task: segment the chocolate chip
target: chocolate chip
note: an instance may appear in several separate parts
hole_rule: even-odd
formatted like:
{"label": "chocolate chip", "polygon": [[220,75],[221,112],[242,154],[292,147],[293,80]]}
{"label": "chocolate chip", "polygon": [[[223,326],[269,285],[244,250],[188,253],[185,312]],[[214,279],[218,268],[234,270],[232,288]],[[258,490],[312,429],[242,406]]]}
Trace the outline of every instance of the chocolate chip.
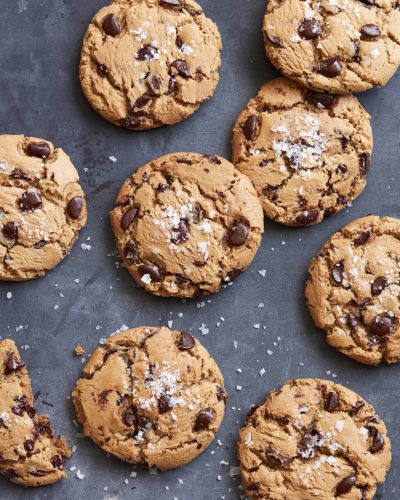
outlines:
{"label": "chocolate chip", "polygon": [[54,455],[56,456],[51,457],[50,461],[54,468],[56,468],[62,470],[64,467],[65,462],[64,461],[63,457],[59,455]]}
{"label": "chocolate chip", "polygon": [[223,401],[225,405],[227,403],[228,397],[226,392],[224,388],[223,387],[217,386],[217,397],[218,401]]}
{"label": "chocolate chip", "polygon": [[306,98],[310,102],[320,109],[332,109],[336,106],[338,102],[338,98],[336,95],[332,95],[327,93],[320,92],[308,91]]}
{"label": "chocolate chip", "polygon": [[317,71],[322,75],[328,78],[334,78],[340,75],[343,69],[342,63],[336,58],[332,58],[327,60],[320,63],[318,68]]}
{"label": "chocolate chip", "polygon": [[18,168],[14,168],[11,172],[10,171],[9,178],[13,179],[24,180],[33,180],[32,176],[30,175],[26,172]]}
{"label": "chocolate chip", "polygon": [[345,478],[338,483],[336,487],[335,493],[335,497],[343,495],[350,491],[356,483],[357,479],[357,477],[353,475],[350,475]]}
{"label": "chocolate chip", "polygon": [[7,240],[14,241],[17,239],[18,231],[18,227],[16,223],[12,221],[5,224],[2,229],[2,233],[3,235]]}
{"label": "chocolate chip", "polygon": [[27,155],[34,157],[43,158],[48,158],[50,154],[50,148],[48,144],[44,142],[32,142],[27,145],[26,151]]}
{"label": "chocolate chip", "polygon": [[138,251],[137,246],[135,241],[131,240],[125,245],[124,252],[125,258],[130,262],[136,262],[138,258]]}
{"label": "chocolate chip", "polygon": [[38,418],[42,418],[42,420],[35,422],[35,432],[34,430],[35,436],[38,436],[39,434],[44,435],[50,438],[53,438],[53,433],[50,425],[47,419],[43,419],[43,416]]}
{"label": "chocolate chip", "polygon": [[376,316],[372,321],[370,325],[370,330],[372,334],[377,336],[382,337],[389,335],[392,331],[395,324],[395,319],[387,313],[383,313]]}
{"label": "chocolate chip", "polygon": [[179,59],[174,61],[171,65],[171,67],[175,68],[177,70],[178,74],[184,78],[189,78],[190,76],[190,72],[187,62]]}
{"label": "chocolate chip", "polygon": [[221,161],[218,157],[219,156],[209,154],[207,155],[203,155],[210,163],[214,164],[221,165],[222,162]]}
{"label": "chocolate chip", "polygon": [[331,274],[333,279],[337,284],[341,284],[343,281],[344,261],[339,261],[334,264]]}
{"label": "chocolate chip", "polygon": [[359,324],[359,320],[355,313],[354,312],[349,312],[348,315],[347,313],[346,322],[352,332],[355,332],[357,329]]}
{"label": "chocolate chip", "polygon": [[70,200],[67,206],[67,212],[70,217],[75,220],[79,219],[81,215],[84,203],[83,197],[79,196],[76,196]]}
{"label": "chocolate chip", "polygon": [[268,462],[270,466],[280,468],[284,466],[289,462],[289,458],[282,455],[277,452],[270,447],[269,446],[266,450],[266,457]]}
{"label": "chocolate chip", "polygon": [[325,394],[324,403],[324,407],[326,411],[331,412],[335,410],[338,405],[339,401],[339,399],[337,393],[333,392],[329,392]]}
{"label": "chocolate chip", "polygon": [[134,406],[130,406],[125,411],[123,419],[125,424],[130,427],[131,427],[137,424],[138,418],[137,410]]}
{"label": "chocolate chip", "polygon": [[25,397],[17,397],[13,399],[15,400],[13,401],[17,403],[13,408],[12,406],[11,411],[15,414],[19,416],[21,416],[26,412],[30,418],[32,418],[36,415],[36,411],[33,406],[32,406],[26,401]]}
{"label": "chocolate chip", "polygon": [[181,220],[178,227],[173,229],[171,239],[172,243],[176,244],[177,245],[187,240],[189,236],[189,227],[186,221],[185,220]]}
{"label": "chocolate chip", "polygon": [[332,207],[328,207],[324,212],[324,214],[323,218],[326,219],[330,218],[331,217],[336,214],[336,210]]}
{"label": "chocolate chip", "polygon": [[168,93],[173,94],[175,94],[178,90],[178,84],[175,78],[171,76],[169,79],[168,86]]}
{"label": "chocolate chip", "polygon": [[383,435],[374,427],[370,427],[372,428],[369,428],[370,435],[371,435],[373,439],[372,442],[370,449],[371,453],[377,453],[381,451],[384,447],[385,441]]}
{"label": "chocolate chip", "polygon": [[267,39],[274,47],[281,48],[283,47],[282,40],[277,36],[273,36],[267,33],[266,38],[267,36]]}
{"label": "chocolate chip", "polygon": [[195,345],[195,340],[193,336],[186,332],[181,332],[180,337],[177,343],[179,350],[183,351],[187,351],[192,349]]}
{"label": "chocolate chip", "polygon": [[298,35],[304,39],[310,40],[318,38],[321,34],[321,26],[319,22],[314,18],[308,19],[304,18],[300,23],[298,29]]}
{"label": "chocolate chip", "polygon": [[230,228],[228,232],[228,236],[227,237],[229,245],[233,247],[238,247],[244,245],[248,238],[249,234],[249,227],[244,222],[238,221],[234,221]]}
{"label": "chocolate chip", "polygon": [[32,246],[36,249],[40,249],[42,248],[50,242],[43,240],[41,240],[37,242]]}
{"label": "chocolate chip", "polygon": [[158,53],[158,49],[152,45],[146,44],[137,52],[136,57],[136,59],[142,61],[149,61],[153,59]]}
{"label": "chocolate chip", "polygon": [[120,223],[120,225],[123,230],[127,230],[131,225],[137,216],[139,211],[137,207],[132,207],[125,212],[121,218]]}
{"label": "chocolate chip", "polygon": [[347,166],[343,164],[339,164],[336,169],[336,173],[339,173],[344,174],[348,172],[348,170]]}
{"label": "chocolate chip", "polygon": [[173,408],[174,407],[170,406],[170,399],[167,395],[163,394],[161,394],[158,399],[158,405],[159,413],[162,414],[170,412]]}
{"label": "chocolate chip", "polygon": [[369,153],[362,153],[359,157],[359,168],[361,175],[365,176],[367,175],[370,168],[371,161]]}
{"label": "chocolate chip", "polygon": [[103,19],[102,23],[102,27],[105,33],[110,36],[114,37],[116,36],[120,33],[121,29],[118,20],[114,14],[109,14]]}
{"label": "chocolate chip", "polygon": [[370,231],[366,231],[366,232],[361,233],[353,242],[355,246],[360,246],[364,244],[369,240],[371,236],[371,232]]}
{"label": "chocolate chip", "polygon": [[144,93],[143,95],[136,99],[134,106],[136,108],[142,108],[148,104],[153,98],[153,96],[152,95],[148,93]]}
{"label": "chocolate chip", "polygon": [[360,400],[356,402],[356,403],[349,412],[349,415],[353,417],[354,416],[365,406],[365,403],[362,401]]}
{"label": "chocolate chip", "polygon": [[129,117],[127,117],[123,119],[120,120],[120,126],[129,129],[135,129],[141,126],[141,123],[139,117],[133,116]]}
{"label": "chocolate chip", "polygon": [[160,88],[161,90],[162,82],[161,77],[157,75],[149,75],[147,78],[147,82],[149,86],[153,93],[159,93]]}
{"label": "chocolate chip", "polygon": [[6,363],[5,361],[4,374],[7,375],[16,372],[26,365],[22,362],[22,361],[15,358],[13,353],[10,353],[7,358]]}
{"label": "chocolate chip", "polygon": [[301,441],[299,446],[299,450],[303,458],[309,459],[314,457],[316,448],[319,446],[319,442],[321,438],[320,434],[317,430],[313,429],[314,430],[307,431],[304,435]]}
{"label": "chocolate chip", "polygon": [[256,116],[254,115],[250,115],[246,120],[242,128],[244,136],[245,136],[247,140],[254,140],[256,136],[258,121]]}
{"label": "chocolate chip", "polygon": [[152,265],[142,264],[139,268],[138,270],[140,278],[142,279],[145,275],[149,275],[151,279],[152,282],[161,282],[161,275],[158,268],[156,266]]}
{"label": "chocolate chip", "polygon": [[211,424],[215,421],[216,416],[215,412],[212,408],[208,408],[198,413],[194,426],[194,431],[197,431],[196,432],[208,429]]}
{"label": "chocolate chip", "polygon": [[35,210],[35,209],[39,208],[42,204],[42,200],[39,194],[35,190],[31,189],[31,190],[24,192],[18,200],[18,204],[21,209],[25,211]]}
{"label": "chocolate chip", "polygon": [[383,276],[378,276],[374,281],[371,286],[371,292],[372,296],[379,296],[387,285],[387,281],[385,277]]}
{"label": "chocolate chip", "polygon": [[319,211],[316,209],[311,209],[302,212],[298,214],[296,218],[296,222],[301,225],[309,225],[317,221],[319,215]]}
{"label": "chocolate chip", "polygon": [[196,202],[193,211],[193,220],[195,224],[197,224],[203,220],[205,213],[205,212],[200,204],[201,203]]}
{"label": "chocolate chip", "polygon": [[27,453],[31,453],[33,451],[34,447],[34,441],[29,439],[24,442],[24,447],[27,452]]}
{"label": "chocolate chip", "polygon": [[361,33],[361,39],[364,40],[369,40],[377,38],[381,35],[381,31],[380,29],[377,25],[371,24],[365,24],[367,25],[362,26],[360,31]]}

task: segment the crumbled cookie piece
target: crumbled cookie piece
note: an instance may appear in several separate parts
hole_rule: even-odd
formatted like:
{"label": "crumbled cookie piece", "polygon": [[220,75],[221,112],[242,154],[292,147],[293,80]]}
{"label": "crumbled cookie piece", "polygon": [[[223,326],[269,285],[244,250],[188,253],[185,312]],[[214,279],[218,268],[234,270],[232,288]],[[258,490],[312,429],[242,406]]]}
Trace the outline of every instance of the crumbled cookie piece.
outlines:
{"label": "crumbled cookie piece", "polygon": [[75,355],[78,357],[83,356],[85,353],[85,348],[81,345],[79,344],[75,346],[74,351]]}

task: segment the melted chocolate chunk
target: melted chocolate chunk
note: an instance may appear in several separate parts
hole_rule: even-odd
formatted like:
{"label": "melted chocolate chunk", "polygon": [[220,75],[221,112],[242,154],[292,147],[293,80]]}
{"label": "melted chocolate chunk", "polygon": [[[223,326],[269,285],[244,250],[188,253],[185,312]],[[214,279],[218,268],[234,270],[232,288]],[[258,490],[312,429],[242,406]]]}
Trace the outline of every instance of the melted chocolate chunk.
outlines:
{"label": "melted chocolate chunk", "polygon": [[131,207],[123,214],[120,221],[120,225],[123,230],[127,230],[131,225],[136,218],[138,214],[139,211],[137,207]]}
{"label": "melted chocolate chunk", "polygon": [[195,340],[193,336],[186,332],[181,332],[180,337],[177,343],[179,350],[183,351],[187,351],[192,349],[195,345]]}
{"label": "melted chocolate chunk", "polygon": [[385,442],[384,439],[383,435],[374,427],[369,427],[369,432],[372,437],[372,443],[370,449],[371,453],[375,454],[376,453],[380,452],[384,447]]}
{"label": "melted chocolate chunk", "polygon": [[149,275],[151,279],[152,282],[161,282],[161,275],[159,269],[155,266],[154,265],[142,264],[139,268],[138,270],[140,278],[142,279],[145,275]]}
{"label": "melted chocolate chunk", "polygon": [[19,180],[33,180],[32,176],[26,172],[18,168],[14,168],[11,172],[10,171],[9,178]]}
{"label": "melted chocolate chunk", "polygon": [[329,412],[333,412],[337,407],[339,402],[339,399],[337,393],[333,392],[327,392],[325,395],[324,402],[324,406],[325,410]]}
{"label": "melted chocolate chunk", "polygon": [[132,406],[129,406],[125,411],[123,418],[124,423],[129,427],[136,426],[136,425],[138,421],[138,415],[136,407]]}
{"label": "melted chocolate chunk", "polygon": [[136,57],[136,59],[142,61],[149,61],[153,59],[158,52],[157,48],[151,45],[147,44],[146,44],[137,52]]}
{"label": "melted chocolate chunk", "polygon": [[230,228],[228,232],[227,239],[229,245],[233,247],[237,247],[241,246],[245,244],[248,238],[249,234],[249,229],[248,225],[243,222],[239,221],[234,221]]}
{"label": "melted chocolate chunk", "polygon": [[79,219],[81,215],[84,203],[84,199],[80,196],[76,196],[70,200],[67,206],[67,212],[70,217],[75,220]]}
{"label": "melted chocolate chunk", "polygon": [[29,211],[34,210],[38,208],[42,205],[42,199],[38,192],[35,190],[30,190],[23,193],[18,200],[18,204],[20,208],[24,211]]}
{"label": "melted chocolate chunk", "polygon": [[18,227],[16,223],[12,221],[4,225],[2,229],[2,233],[5,239],[12,241],[16,241],[18,234]]}
{"label": "melted chocolate chunk", "polygon": [[314,18],[308,19],[304,18],[300,23],[298,29],[298,33],[301,38],[308,40],[317,39],[321,34],[321,26],[318,20]]}
{"label": "melted chocolate chunk", "polygon": [[121,30],[119,22],[117,18],[114,14],[109,14],[103,19],[102,23],[102,27],[105,33],[110,36],[114,37],[118,35],[119,34]]}
{"label": "melted chocolate chunk", "polygon": [[355,313],[354,312],[349,312],[348,315],[347,313],[346,322],[350,329],[352,333],[356,332],[359,324],[359,319]]}
{"label": "melted chocolate chunk", "polygon": [[364,40],[372,40],[377,38],[381,36],[381,32],[380,28],[376,25],[372,24],[367,24],[363,26],[362,26],[360,31],[361,33],[361,39]]}
{"label": "melted chocolate chunk", "polygon": [[146,106],[153,98],[153,95],[152,95],[148,93],[144,93],[143,95],[136,99],[135,103],[134,104],[134,108],[142,108]]}
{"label": "melted chocolate chunk", "polygon": [[44,142],[32,142],[27,145],[26,151],[27,155],[34,157],[42,158],[45,159],[49,157],[50,153],[50,148],[48,144]]}
{"label": "melted chocolate chunk", "polygon": [[175,68],[180,76],[184,78],[189,78],[190,76],[190,71],[187,62],[183,60],[179,59],[174,61],[171,65],[171,67]]}
{"label": "melted chocolate chunk", "polygon": [[371,232],[370,231],[366,231],[362,233],[353,241],[353,242],[355,246],[360,246],[364,244],[369,240],[371,236]]}
{"label": "melted chocolate chunk", "polygon": [[172,233],[171,242],[177,245],[184,242],[185,241],[189,238],[189,227],[186,221],[185,220],[181,220],[178,227],[173,229]]}
{"label": "melted chocolate chunk", "polygon": [[165,394],[161,394],[158,400],[158,405],[159,413],[162,414],[172,411],[173,407],[171,406],[170,405],[170,398]]}
{"label": "melted chocolate chunk", "polygon": [[320,63],[318,68],[317,71],[322,75],[328,78],[334,78],[338,76],[342,73],[343,67],[343,66],[339,59],[335,58],[332,58],[327,60]]}
{"label": "melted chocolate chunk", "polygon": [[353,417],[354,416],[365,406],[365,403],[362,401],[360,400],[356,402],[356,403],[349,412],[349,415]]}
{"label": "melted chocolate chunk", "polygon": [[208,429],[210,426],[215,420],[216,416],[215,412],[212,408],[208,408],[198,413],[194,425],[194,431],[198,432],[204,430]]}
{"label": "melted chocolate chunk", "polygon": [[370,332],[374,335],[378,335],[376,336],[383,337],[389,335],[392,331],[395,325],[395,318],[389,315],[389,313],[383,313],[376,316],[372,321],[370,325]]}
{"label": "melted chocolate chunk", "polygon": [[10,353],[7,358],[4,369],[4,374],[7,375],[14,373],[18,371],[23,367],[25,366],[25,363],[21,360],[17,360],[15,357],[13,353]]}
{"label": "melted chocolate chunk", "polygon": [[319,215],[319,211],[316,209],[311,209],[302,212],[298,214],[296,218],[296,222],[301,225],[309,225],[317,221]]}
{"label": "melted chocolate chunk", "polygon": [[257,128],[258,122],[257,117],[254,115],[250,115],[246,120],[242,128],[244,136],[245,136],[247,140],[254,140],[256,137]]}
{"label": "melted chocolate chunk", "polygon": [[29,439],[27,439],[24,443],[24,449],[25,449],[27,453],[31,453],[33,451],[34,447],[34,441]]}
{"label": "melted chocolate chunk", "polygon": [[265,452],[268,463],[271,467],[277,468],[281,468],[285,466],[289,461],[289,458],[277,452],[270,447],[268,447]]}
{"label": "melted chocolate chunk", "polygon": [[50,460],[50,461],[54,468],[61,470],[63,470],[65,462],[64,461],[63,457],[59,455],[54,455]]}
{"label": "melted chocolate chunk", "polygon": [[348,476],[342,480],[337,484],[335,492],[335,496],[340,496],[345,494],[349,492],[353,487],[356,483],[357,479],[357,477],[353,475],[349,475],[351,476]]}
{"label": "melted chocolate chunk", "polygon": [[369,153],[362,153],[359,157],[359,170],[362,176],[366,176],[368,173],[370,168],[371,160]]}
{"label": "melted chocolate chunk", "polygon": [[317,107],[321,109],[332,109],[336,106],[338,102],[338,98],[336,95],[332,95],[324,92],[318,92],[308,91],[306,99]]}
{"label": "melted chocolate chunk", "polygon": [[266,36],[268,40],[273,46],[277,48],[281,48],[283,47],[282,40],[277,36],[273,36],[269,34],[266,35]]}
{"label": "melted chocolate chunk", "polygon": [[225,405],[226,404],[228,400],[228,397],[226,392],[224,388],[219,386],[217,386],[217,397],[218,401],[223,401]]}
{"label": "melted chocolate chunk", "polygon": [[378,276],[374,281],[371,286],[371,292],[372,296],[379,296],[385,288],[387,285],[387,281],[385,277],[383,276]]}
{"label": "melted chocolate chunk", "polygon": [[137,245],[135,241],[131,240],[125,245],[124,252],[125,258],[130,262],[137,262],[138,258],[138,252]]}
{"label": "melted chocolate chunk", "polygon": [[344,262],[345,261],[340,261],[335,263],[332,269],[331,273],[332,277],[335,282],[335,283],[340,284],[343,282]]}

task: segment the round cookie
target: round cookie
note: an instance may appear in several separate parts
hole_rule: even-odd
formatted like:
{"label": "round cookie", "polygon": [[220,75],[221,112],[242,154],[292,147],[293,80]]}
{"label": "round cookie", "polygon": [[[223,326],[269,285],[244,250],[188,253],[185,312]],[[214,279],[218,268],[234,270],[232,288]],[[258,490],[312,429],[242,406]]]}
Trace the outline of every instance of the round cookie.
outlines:
{"label": "round cookie", "polygon": [[253,499],[284,500],[309,500],[313,498],[332,500],[338,498],[372,500],[378,484],[383,483],[391,462],[391,447],[385,425],[375,413],[374,408],[354,392],[342,386],[329,381],[314,379],[289,380],[281,389],[271,392],[266,399],[251,411],[245,427],[241,429],[238,445],[238,453],[246,494]]}
{"label": "round cookie", "polygon": [[259,247],[263,230],[263,216],[261,204],[249,179],[234,168],[232,164],[223,158],[192,153],[176,153],[161,157],[139,169],[123,184],[116,201],[116,207],[111,213],[111,222],[120,254],[126,267],[138,284],[153,294],[161,296],[194,297],[218,291],[223,284],[227,284],[250,265]]}
{"label": "round cookie", "polygon": [[84,434],[89,437],[104,450],[127,462],[157,467],[162,470],[174,469],[190,462],[206,449],[213,439],[223,419],[227,397],[222,376],[218,367],[203,346],[188,333],[172,331],[167,328],[142,327],[125,331],[108,339],[104,346],[97,349],[85,367],[72,395],[78,418],[83,427]]}
{"label": "round cookie", "polygon": [[87,213],[83,190],[78,183],[79,179],[78,173],[68,157],[62,149],[55,149],[51,142],[19,135],[0,135],[0,281],[24,281],[41,276],[58,264],[70,250],[80,231],[86,224]]}
{"label": "round cookie", "polygon": [[264,39],[267,54],[271,61],[283,74],[307,87],[343,94],[362,91],[375,87],[383,87],[394,74],[400,63],[400,13],[398,0],[382,0],[378,2],[374,0],[270,0],[268,4],[263,26]]}
{"label": "round cookie", "polygon": [[360,195],[366,185],[366,176],[369,169],[373,141],[369,115],[354,96],[338,96],[310,91],[285,78],[278,78],[264,85],[238,117],[233,133],[233,161],[236,167],[252,181],[262,202],[265,214],[271,219],[288,226],[300,226],[316,224],[340,211]]}
{"label": "round cookie", "polygon": [[192,0],[114,0],[110,5],[101,9],[94,17],[85,36],[81,55],[80,78],[83,90],[91,106],[107,120],[119,126],[132,130],[152,129],[164,125],[171,125],[184,119],[196,111],[202,102],[212,96],[219,81],[220,54],[222,46],[220,34],[215,23],[206,17],[197,3]]}
{"label": "round cookie", "polygon": [[400,220],[388,217],[368,216],[352,222],[331,237],[312,261],[309,270],[305,291],[306,298],[311,315],[316,325],[325,331],[327,342],[341,352],[362,363],[376,365],[382,362],[393,363],[400,362],[400,284],[399,280],[400,266]]}

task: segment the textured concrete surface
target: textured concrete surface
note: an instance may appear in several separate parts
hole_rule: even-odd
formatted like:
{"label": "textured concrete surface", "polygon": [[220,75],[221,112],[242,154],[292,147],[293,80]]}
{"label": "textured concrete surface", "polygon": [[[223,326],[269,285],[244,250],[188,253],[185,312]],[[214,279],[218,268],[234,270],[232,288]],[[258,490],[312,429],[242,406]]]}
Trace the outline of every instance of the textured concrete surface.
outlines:
{"label": "textured concrete surface", "polygon": [[[224,41],[222,79],[214,98],[189,119],[173,127],[142,133],[132,133],[118,129],[103,120],[89,107],[80,90],[77,72],[82,37],[92,16],[105,2],[98,0],[8,0],[0,4],[0,133],[22,133],[50,139],[69,153],[79,170],[89,204],[89,223],[70,256],[44,279],[26,283],[0,285],[0,335],[13,337],[20,346],[30,346],[22,354],[32,376],[34,391],[41,391],[37,409],[50,414],[57,430],[64,433],[78,449],[67,465],[79,469],[86,477],[80,481],[72,471],[68,480],[39,491],[27,491],[0,478],[0,499],[130,498],[189,499],[238,499],[241,493],[238,477],[229,477],[230,466],[237,466],[235,448],[238,430],[250,406],[287,379],[298,377],[327,377],[349,386],[373,403],[388,425],[394,453],[392,469],[376,497],[391,500],[400,498],[399,389],[400,366],[373,368],[357,364],[326,345],[323,334],[314,327],[304,306],[303,289],[308,262],[329,235],[351,220],[369,213],[399,216],[399,162],[400,72],[385,89],[372,91],[359,96],[373,118],[375,151],[367,189],[351,208],[317,227],[299,230],[287,228],[268,222],[262,246],[252,268],[231,287],[214,296],[202,308],[197,303],[158,299],[137,288],[125,270],[116,268],[115,247],[107,216],[120,185],[130,172],[153,158],[169,152],[191,150],[230,157],[230,132],[237,114],[263,83],[278,74],[264,58],[261,30],[265,0],[202,0],[205,10],[220,26]],[[88,440],[80,438],[69,396],[81,368],[81,360],[73,356],[73,348],[78,341],[91,352],[102,338],[124,325],[160,325],[168,322],[179,329],[191,330],[206,345],[221,367],[230,396],[229,408],[217,441],[194,463],[178,471],[154,475],[138,467],[136,478],[129,478],[132,467],[107,456]],[[92,245],[91,251],[80,250],[82,241]],[[210,332],[203,336],[199,329],[203,322]],[[112,154],[119,160],[114,164],[108,159]],[[5,298],[9,290],[14,295],[10,301]],[[262,367],[267,371],[262,378],[258,373]],[[260,302],[265,302],[265,308],[256,308]],[[265,278],[258,273],[265,269]]]}

